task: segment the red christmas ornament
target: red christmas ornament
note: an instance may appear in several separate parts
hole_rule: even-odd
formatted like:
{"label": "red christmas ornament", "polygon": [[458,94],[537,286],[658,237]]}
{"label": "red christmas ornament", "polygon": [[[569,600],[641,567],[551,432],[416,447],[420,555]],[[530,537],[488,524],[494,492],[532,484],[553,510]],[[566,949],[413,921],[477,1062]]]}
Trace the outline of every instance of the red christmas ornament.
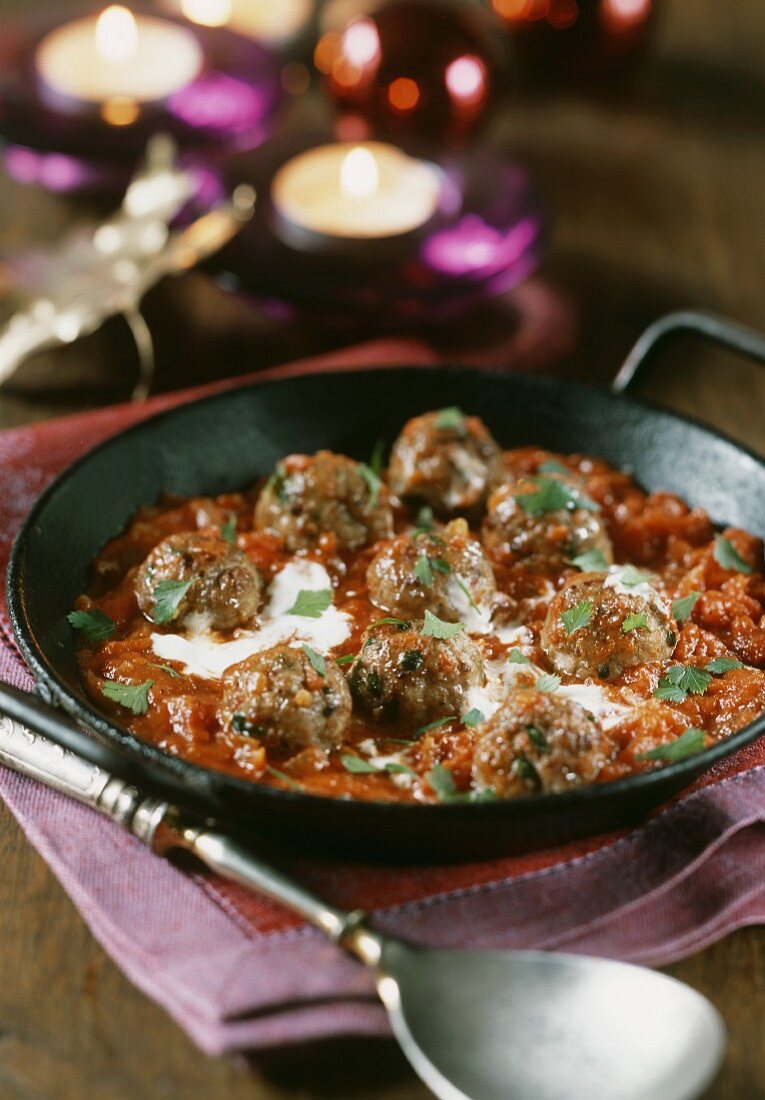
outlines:
{"label": "red christmas ornament", "polygon": [[652,26],[657,0],[490,0],[494,10],[510,31],[517,56],[529,74],[546,83],[576,82],[582,84],[594,83],[606,76],[629,76],[640,57]]}
{"label": "red christmas ornament", "polygon": [[322,72],[328,93],[344,111],[352,113],[365,124],[353,136],[388,136],[426,141],[458,140],[475,130],[485,115],[491,94],[494,66],[490,43],[485,33],[484,13],[478,7],[433,0],[390,0],[353,17],[340,31],[329,30],[319,39],[314,56],[316,67]]}

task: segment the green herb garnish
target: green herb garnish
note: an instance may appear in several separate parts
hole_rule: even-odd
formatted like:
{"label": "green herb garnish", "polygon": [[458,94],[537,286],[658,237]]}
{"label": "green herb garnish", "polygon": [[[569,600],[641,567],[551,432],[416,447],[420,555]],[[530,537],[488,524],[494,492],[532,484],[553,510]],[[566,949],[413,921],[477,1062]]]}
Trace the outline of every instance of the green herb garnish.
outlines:
{"label": "green herb garnish", "polygon": [[643,612],[629,614],[621,624],[621,632],[628,633],[638,629],[645,628],[648,626],[648,621],[647,614]]}
{"label": "green herb garnish", "polygon": [[441,639],[450,639],[464,629],[464,625],[460,622],[456,623],[449,623],[440,619],[427,609],[424,614],[424,621],[420,632],[424,636],[429,636]]}
{"label": "green herb garnish", "polygon": [[701,596],[701,592],[697,591],[693,591],[689,595],[677,599],[672,602],[672,614],[678,623],[684,623],[690,616],[696,603]]}
{"label": "green herb garnish", "polygon": [[223,540],[231,544],[235,544],[237,533],[237,521],[234,513],[229,513],[227,518],[220,528],[220,533]]}
{"label": "green herb garnish", "polygon": [[713,554],[714,558],[723,568],[747,574],[752,574],[752,566],[742,558],[730,540],[721,535],[715,534]]}
{"label": "green herb garnish", "polygon": [[423,734],[431,731],[458,719],[456,715],[449,715],[433,721],[418,729],[413,733],[413,738],[417,738]]}
{"label": "green herb garnish", "polygon": [[549,748],[549,744],[543,732],[537,727],[533,725],[526,726],[526,732],[529,738],[535,746],[541,750],[546,750]]}
{"label": "green herb garnish", "polygon": [[630,588],[636,587],[642,583],[650,584],[655,578],[654,574],[649,572],[641,571],[632,565],[627,565],[622,569],[618,575],[620,581],[623,586]]}
{"label": "green herb garnish", "polygon": [[358,464],[359,471],[361,475],[366,483],[370,493],[369,506],[373,508],[376,506],[382,484],[381,478],[370,466],[362,462]]}
{"label": "green herb garnish", "polygon": [[464,431],[464,414],[459,408],[454,406],[444,408],[439,411],[436,416],[436,427],[440,430]]}
{"label": "green herb garnish", "polygon": [[264,732],[264,727],[252,722],[243,713],[235,713],[231,720],[231,727],[237,733],[252,737],[260,737]]}
{"label": "green herb garnish", "polygon": [[437,762],[429,771],[426,776],[427,781],[440,801],[446,802],[452,800],[457,794],[452,772]]}
{"label": "green herb garnish", "polygon": [[332,589],[312,590],[303,590],[299,591],[294,604],[287,614],[310,618],[318,619],[332,603]]}
{"label": "green herb garnish", "polygon": [[341,763],[346,770],[354,774],[369,774],[376,773],[379,769],[373,764],[363,759],[356,755],[348,753],[341,754]]}
{"label": "green herb garnish", "polygon": [[303,652],[316,672],[322,677],[326,677],[327,670],[325,657],[320,654],[304,643],[301,648]]}
{"label": "green herb garnish", "polygon": [[153,618],[155,623],[162,624],[170,622],[175,616],[181,603],[191,586],[192,581],[165,580],[158,584],[152,593],[154,604]]}
{"label": "green herb garnish", "polygon": [[371,630],[381,625],[394,625],[403,630],[411,627],[411,621],[389,616],[387,616],[373,622],[367,629]]}
{"label": "green herb garnish", "polygon": [[102,611],[98,609],[87,611],[76,610],[71,612],[67,615],[67,620],[73,628],[79,631],[87,642],[101,642],[111,637],[116,628],[116,623]]}
{"label": "green herb garnish", "polygon": [[593,605],[591,600],[586,599],[579,602],[567,611],[561,613],[560,618],[569,636],[577,630],[587,626],[592,621]]}
{"label": "green herb garnish", "polygon": [[132,685],[114,681],[106,680],[101,683],[101,690],[104,696],[129,710],[135,715],[141,715],[146,713],[148,709],[148,692],[154,684],[154,680],[149,680],[137,685]]}
{"label": "green herb garnish", "polygon": [[743,662],[735,658],[720,656],[708,662],[704,670],[715,675],[720,675],[734,669],[745,667]]}
{"label": "green herb garnish", "polygon": [[561,680],[558,675],[546,673],[540,676],[535,683],[536,690],[545,693],[553,693],[561,686]]}
{"label": "green herb garnish", "polygon": [[266,771],[283,782],[291,788],[298,791],[302,791],[303,789],[302,785],[285,773],[272,766],[267,766]]}
{"label": "green herb garnish", "polygon": [[412,571],[414,576],[424,587],[430,587],[433,583],[433,572],[429,558],[424,554],[420,554],[417,559]]}
{"label": "green herb garnish", "polygon": [[347,654],[340,657],[336,658],[335,663],[340,666],[351,663],[356,659],[356,654]]}
{"label": "green herb garnish", "polygon": [[704,749],[706,738],[705,731],[694,728],[689,728],[678,738],[672,742],[658,746],[644,754],[637,754],[636,759],[669,762],[679,761]]}
{"label": "green herb garnish", "polygon": [[529,657],[524,654],[521,650],[516,648],[511,650],[507,659],[509,663],[523,665],[530,664],[531,662]]}
{"label": "green herb garnish", "polygon": [[385,447],[385,440],[382,438],[378,438],[375,443],[368,463],[370,470],[380,479],[382,472]]}
{"label": "green herb garnish", "polygon": [[150,663],[150,667],[152,667],[165,672],[174,678],[180,678],[181,674],[170,666],[165,664]]}
{"label": "green herb garnish", "polygon": [[583,572],[602,572],[607,570],[608,566],[603,553],[597,549],[590,549],[574,557],[571,562],[576,568]]}
{"label": "green herb garnish", "polygon": [[568,477],[572,475],[572,470],[560,462],[551,458],[541,463],[538,468],[539,472],[549,474],[556,474]]}
{"label": "green herb garnish", "polygon": [[424,658],[422,651],[414,649],[403,652],[401,659],[401,666],[404,671],[415,671],[422,665]]}
{"label": "green herb garnish", "polygon": [[686,666],[678,664],[670,667],[660,680],[657,689],[654,693],[654,697],[665,701],[677,703],[683,702],[689,694],[703,694],[707,689],[712,678],[711,673],[693,666]]}
{"label": "green herb garnish", "polygon": [[467,713],[462,716],[462,724],[468,728],[473,728],[481,724],[485,721],[485,717],[482,711],[477,708],[471,708]]}

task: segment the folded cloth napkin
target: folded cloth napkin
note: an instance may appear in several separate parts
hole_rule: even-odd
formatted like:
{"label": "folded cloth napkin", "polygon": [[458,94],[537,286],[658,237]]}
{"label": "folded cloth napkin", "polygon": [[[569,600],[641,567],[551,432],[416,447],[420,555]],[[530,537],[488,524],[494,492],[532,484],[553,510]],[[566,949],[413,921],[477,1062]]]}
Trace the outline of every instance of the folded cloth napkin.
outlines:
{"label": "folded cloth napkin", "polygon": [[[442,946],[552,948],[654,964],[664,963],[695,951],[738,927],[765,920],[765,746],[758,743],[723,764],[641,827],[530,855],[445,867],[397,867],[292,859],[286,869],[338,905],[368,908],[378,929],[418,942]],[[80,910],[93,933],[130,978],[164,1007],[207,1053],[256,1050],[337,1035],[385,1035],[388,1025],[367,971],[303,922],[272,904],[210,874],[184,872],[156,857],[100,815],[13,773],[0,769],[0,795]],[[61,468],[101,439],[147,415],[189,398],[189,393],[157,398],[140,407],[119,407],[0,434],[0,562],[5,563],[13,537],[34,499]],[[390,341],[266,372],[261,377],[366,364],[434,361],[424,346]],[[0,678],[23,688],[33,687],[2,610],[0,614]]]}

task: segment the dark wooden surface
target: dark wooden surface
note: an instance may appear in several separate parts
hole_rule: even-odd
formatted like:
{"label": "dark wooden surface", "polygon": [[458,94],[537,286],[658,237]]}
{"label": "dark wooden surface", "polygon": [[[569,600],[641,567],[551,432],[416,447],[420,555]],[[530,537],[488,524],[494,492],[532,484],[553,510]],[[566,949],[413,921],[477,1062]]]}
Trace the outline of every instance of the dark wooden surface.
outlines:
{"label": "dark wooden surface", "polygon": [[[617,98],[511,92],[493,135],[530,162],[555,215],[555,229],[541,277],[577,309],[581,323],[576,352],[557,365],[559,371],[604,382],[643,325],[664,310],[690,305],[714,308],[762,328],[765,275],[765,137],[765,6],[752,0],[667,0],[653,51],[633,91]],[[95,943],[67,898],[6,811],[0,807],[0,1097],[15,1100],[90,1098],[105,1100],[226,1097],[232,1100],[317,1100],[321,1097],[411,1100],[427,1096],[391,1043],[343,1042],[260,1062],[255,1068],[202,1056],[168,1018],[129,984]],[[337,343],[336,336],[295,328],[279,331],[197,275],[191,275],[154,291],[147,307],[160,335],[158,387],[171,388],[280,361]],[[724,1014],[732,1036],[728,1058],[709,1100],[761,1100],[765,1095],[765,932],[756,928],[741,931],[668,970],[710,996]],[[126,397],[130,387],[129,348],[117,324],[75,349],[35,360],[0,395],[0,426],[6,427]],[[663,357],[649,386],[651,394],[719,425],[762,451],[765,377],[749,365],[680,345]],[[72,205],[0,179],[0,250],[54,237],[73,217]],[[470,324],[429,335],[446,349],[464,347]],[[504,314],[490,311],[472,326],[501,328]]]}

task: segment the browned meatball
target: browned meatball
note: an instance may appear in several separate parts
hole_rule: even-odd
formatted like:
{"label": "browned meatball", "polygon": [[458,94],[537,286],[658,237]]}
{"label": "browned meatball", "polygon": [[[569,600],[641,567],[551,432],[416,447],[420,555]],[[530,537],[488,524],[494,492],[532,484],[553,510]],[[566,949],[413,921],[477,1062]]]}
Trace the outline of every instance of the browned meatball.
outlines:
{"label": "browned meatball", "polygon": [[638,583],[630,583],[639,577],[633,570],[618,570],[608,574],[585,573],[570,580],[551,601],[541,635],[541,644],[547,655],[559,671],[571,676],[613,679],[624,669],[646,662],[667,660],[671,656],[677,642],[677,627],[672,616],[670,601],[653,584],[644,579]]}
{"label": "browned meatball", "polygon": [[530,689],[512,690],[498,711],[477,729],[479,738],[474,751],[472,770],[474,783],[480,790],[491,789],[502,799],[537,793],[560,792],[595,781],[607,758],[607,745],[599,723],[589,717],[583,707],[574,701]]}
{"label": "browned meatball", "polygon": [[483,505],[492,486],[500,480],[502,473],[502,459],[499,447],[480,418],[463,414],[460,410],[450,408],[425,414],[408,421],[393,446],[388,472],[388,479],[392,490],[400,496],[421,499],[442,515],[475,510]]}
{"label": "browned meatball", "polygon": [[441,619],[452,622],[460,621],[470,612],[471,604],[484,609],[496,591],[495,577],[481,545],[469,535],[467,523],[459,518],[453,521],[440,533],[435,531],[401,535],[382,547],[372,560],[367,571],[367,581],[370,597],[377,606],[396,615],[408,618],[421,617],[427,608]]}
{"label": "browned meatball", "polygon": [[260,607],[263,593],[263,582],[257,568],[243,552],[209,531],[169,535],[154,548],[139,568],[135,584],[136,598],[143,613],[153,622],[183,625],[192,613],[203,616],[213,629],[227,630],[250,623]]}
{"label": "browned meatball", "polygon": [[223,677],[223,698],[219,716],[223,726],[258,738],[270,750],[291,755],[308,748],[331,750],[341,743],[350,718],[352,705],[350,693],[342,671],[331,658],[319,659],[320,671],[303,650],[280,645],[258,653],[227,669]]}
{"label": "browned meatball", "polygon": [[354,700],[374,718],[408,723],[416,728],[448,715],[459,716],[469,709],[466,699],[468,688],[485,684],[485,674],[481,654],[473,641],[462,630],[450,638],[442,639],[421,634],[422,623],[401,625],[382,623],[365,631],[361,649],[351,667],[349,681]]}
{"label": "browned meatball", "polygon": [[496,561],[512,564],[521,564],[537,572],[559,572],[577,555],[594,550],[601,551],[605,565],[613,561],[612,545],[597,507],[584,496],[577,485],[564,479],[545,476],[500,486],[490,497],[483,527],[483,543]]}
{"label": "browned meatball", "polygon": [[281,461],[262,491],[256,504],[254,521],[256,529],[274,531],[284,538],[287,548],[292,551],[315,547],[323,534],[334,533],[339,549],[357,550],[369,542],[392,535],[392,517],[387,488],[364,465],[345,456],[321,450],[315,456],[293,455]]}

